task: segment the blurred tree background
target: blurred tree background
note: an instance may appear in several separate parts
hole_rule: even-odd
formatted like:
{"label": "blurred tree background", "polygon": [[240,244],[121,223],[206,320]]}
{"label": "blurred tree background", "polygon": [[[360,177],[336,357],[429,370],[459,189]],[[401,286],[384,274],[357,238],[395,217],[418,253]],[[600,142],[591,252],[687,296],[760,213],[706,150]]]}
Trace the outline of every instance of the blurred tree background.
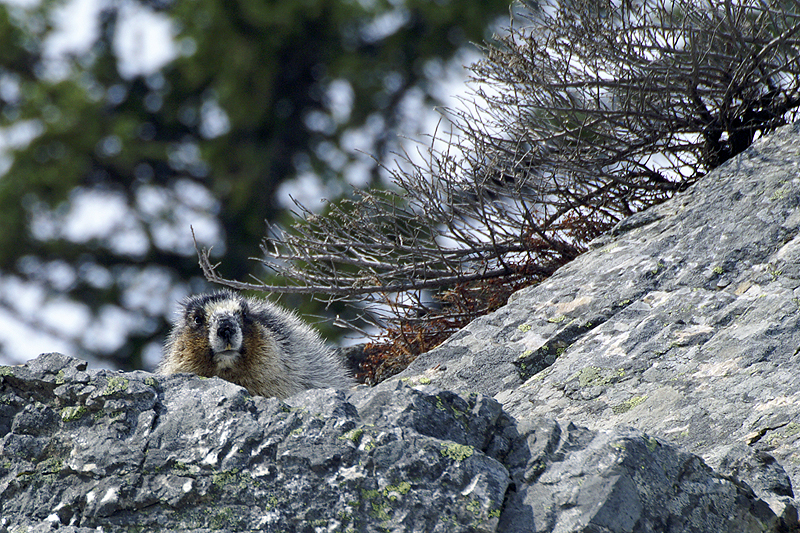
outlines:
{"label": "blurred tree background", "polygon": [[[418,135],[436,123],[430,112],[455,90],[445,82],[475,49],[471,43],[485,41],[508,16],[509,0],[236,0],[49,0],[23,2],[16,0],[0,4],[0,363],[17,363],[55,349],[110,367],[149,368],[160,358],[160,346],[177,299],[208,288],[197,265],[190,224],[201,246],[213,247],[213,257],[225,258],[220,273],[235,280],[264,274],[249,257],[258,256],[267,221],[284,219],[291,195],[308,207],[326,208],[317,199],[347,196],[352,187],[381,187],[402,135]],[[283,303],[304,313],[335,315],[311,301],[284,297]],[[331,341],[340,333],[325,319],[317,324]],[[69,41],[76,25],[85,28],[82,42]]]}

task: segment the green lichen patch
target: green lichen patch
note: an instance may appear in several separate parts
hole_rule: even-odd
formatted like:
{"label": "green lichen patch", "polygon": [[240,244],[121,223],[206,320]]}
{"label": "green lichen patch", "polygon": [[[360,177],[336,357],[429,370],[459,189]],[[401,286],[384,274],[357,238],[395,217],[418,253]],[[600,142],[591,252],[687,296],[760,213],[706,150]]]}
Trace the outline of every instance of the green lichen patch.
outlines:
{"label": "green lichen patch", "polygon": [[221,490],[227,487],[243,490],[253,486],[258,487],[261,483],[252,477],[252,475],[246,472],[241,472],[237,469],[232,469],[232,470],[217,472],[212,476],[212,484],[217,488]]}
{"label": "green lichen patch", "polygon": [[13,376],[12,367],[0,365],[0,377],[7,376]]}
{"label": "green lichen patch", "polygon": [[60,411],[60,415],[63,422],[69,422],[77,420],[83,417],[89,410],[84,406],[80,405],[78,406],[69,406],[64,408]]}
{"label": "green lichen patch", "polygon": [[661,261],[659,260],[654,267],[650,271],[652,275],[655,275],[659,273],[659,271],[665,267],[665,264]]}
{"label": "green lichen patch", "polygon": [[441,452],[442,455],[456,461],[460,462],[472,456],[474,452],[474,447],[467,445],[463,445],[456,443],[451,442],[447,443],[442,443]]}
{"label": "green lichen patch", "polygon": [[127,379],[120,377],[113,376],[115,377],[109,377],[107,381],[106,387],[102,394],[105,396],[109,396],[114,394],[120,392],[127,390],[129,383]]}
{"label": "green lichen patch", "polygon": [[379,501],[371,502],[371,507],[370,516],[378,520],[385,521],[390,519],[388,512],[390,509],[387,503]]}
{"label": "green lichen patch", "polygon": [[[407,481],[402,481],[394,485],[388,485],[383,490],[367,489],[361,489],[361,500],[366,502],[366,512],[373,518],[385,522],[391,519],[391,515],[394,507],[412,488],[411,483]],[[361,507],[361,502],[355,501],[351,501],[346,504],[354,508]]]}
{"label": "green lichen patch", "polygon": [[479,501],[477,500],[471,500],[466,506],[467,511],[471,513],[476,515],[480,515],[481,511],[481,506]]}
{"label": "green lichen patch", "polygon": [[800,431],[800,424],[795,422],[791,422],[784,427],[783,431],[783,435],[786,437],[797,435]]}
{"label": "green lichen patch", "polygon": [[234,520],[235,514],[232,508],[226,507],[215,513],[211,518],[209,525],[211,529],[225,529],[236,524]]}
{"label": "green lichen patch", "polygon": [[395,501],[400,497],[406,494],[410,491],[411,487],[411,483],[404,481],[394,485],[390,485],[386,487],[383,491],[383,496],[387,498],[391,501]]}
{"label": "green lichen patch", "polygon": [[37,472],[41,474],[49,474],[61,472],[64,468],[63,459],[62,457],[55,455],[54,456],[50,456],[42,460],[36,467]]}
{"label": "green lichen patch", "polygon": [[376,490],[368,489],[362,489],[361,491],[362,497],[363,499],[370,500],[377,499],[375,498],[380,498],[381,494],[380,491]]}
{"label": "green lichen patch", "polygon": [[532,328],[532,326],[528,324],[522,324],[517,327],[517,328],[519,331],[525,333],[531,330]]}
{"label": "green lichen patch", "polygon": [[781,200],[786,198],[787,194],[791,191],[791,185],[786,186],[782,183],[780,189],[775,190],[768,200],[772,201]]}
{"label": "green lichen patch", "polygon": [[339,437],[339,440],[347,440],[351,442],[356,445],[359,443],[364,432],[364,428],[357,428],[347,432]]}
{"label": "green lichen patch", "polygon": [[659,445],[658,440],[653,437],[644,434],[643,438],[645,442],[646,447],[649,452],[652,453],[656,450]]}
{"label": "green lichen patch", "polygon": [[577,379],[579,383],[580,387],[601,386],[607,385],[620,379],[626,375],[624,369],[613,369],[590,366],[582,369],[570,378],[572,380]]}
{"label": "green lichen patch", "polygon": [[269,497],[264,508],[264,510],[269,511],[277,507],[280,502],[278,498],[278,497],[273,495]]}
{"label": "green lichen patch", "polygon": [[779,431],[771,435],[767,440],[770,446],[780,446],[785,440],[800,434],[800,424],[794,422],[790,422]]}
{"label": "green lichen patch", "polygon": [[[484,505],[480,500],[472,499],[467,502],[465,506],[465,510],[474,517],[471,526],[477,530],[484,530],[487,521],[494,521],[500,517],[500,509],[499,507],[492,509],[492,502],[488,502],[488,507],[484,507]],[[492,526],[488,529],[494,529]]]}
{"label": "green lichen patch", "polygon": [[635,396],[619,404],[612,407],[614,414],[622,414],[636,407],[646,401],[647,397],[645,394],[641,396]]}
{"label": "green lichen patch", "polygon": [[543,345],[537,350],[528,349],[513,362],[518,369],[520,378],[524,381],[528,379],[551,365],[558,357],[564,353],[569,346],[567,342],[561,340],[555,339],[551,343]]}
{"label": "green lichen patch", "polygon": [[384,499],[380,490],[370,490],[362,489],[361,491],[362,499],[368,501],[368,511],[371,517],[375,518],[382,521],[386,521],[390,518],[388,513],[390,509],[389,503]]}

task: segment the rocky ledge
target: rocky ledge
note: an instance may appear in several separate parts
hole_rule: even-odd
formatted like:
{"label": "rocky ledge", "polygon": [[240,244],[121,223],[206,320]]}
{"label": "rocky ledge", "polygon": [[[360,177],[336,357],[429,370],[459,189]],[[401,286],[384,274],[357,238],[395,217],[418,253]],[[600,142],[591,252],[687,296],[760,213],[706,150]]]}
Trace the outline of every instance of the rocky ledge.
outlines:
{"label": "rocky ledge", "polygon": [[195,531],[436,531],[447,532],[644,531],[753,532],[778,529],[786,524],[745,483],[716,473],[699,458],[638,430],[626,428],[596,431],[535,416],[519,422],[509,416],[497,401],[480,393],[463,396],[424,384],[413,387],[399,381],[347,391],[315,390],[282,400],[251,396],[242,388],[221,380],[182,375],[164,377],[143,372],[123,373],[88,369],[85,362],[58,354],[45,354],[21,367],[0,367],[0,531],[129,531],[175,529]]}
{"label": "rocky ledge", "polygon": [[793,125],[765,138],[670,201],[627,219],[541,285],[518,292],[503,309],[475,321],[438,348],[418,358],[403,374],[374,388],[309,391],[284,401],[250,396],[243,389],[221,380],[87,369],[85,362],[51,353],[18,367],[0,367],[0,533],[60,529],[78,531],[188,530],[506,532],[778,532],[799,530],[793,487],[800,483],[800,129]]}

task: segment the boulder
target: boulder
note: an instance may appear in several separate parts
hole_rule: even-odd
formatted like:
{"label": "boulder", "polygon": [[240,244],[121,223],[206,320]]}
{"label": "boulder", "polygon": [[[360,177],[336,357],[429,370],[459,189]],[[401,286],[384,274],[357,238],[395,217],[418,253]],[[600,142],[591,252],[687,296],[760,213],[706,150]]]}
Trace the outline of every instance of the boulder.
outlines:
{"label": "boulder", "polygon": [[628,425],[703,458],[709,465],[748,484],[777,513],[793,524],[797,515],[792,487],[800,483],[800,208],[800,126],[794,124],[764,138],[669,201],[623,220],[610,233],[591,242],[591,249],[539,285],[518,291],[503,309],[476,320],[438,348],[418,358],[401,376],[411,383],[422,381],[456,391],[473,391],[494,397],[518,421],[547,416],[599,431]]}

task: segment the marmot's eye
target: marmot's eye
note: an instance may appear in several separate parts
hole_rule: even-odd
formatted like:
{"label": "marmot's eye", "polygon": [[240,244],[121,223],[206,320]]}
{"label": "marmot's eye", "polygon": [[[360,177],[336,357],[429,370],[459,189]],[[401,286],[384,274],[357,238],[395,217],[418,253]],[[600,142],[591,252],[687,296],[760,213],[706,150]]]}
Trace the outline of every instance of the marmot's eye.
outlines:
{"label": "marmot's eye", "polygon": [[194,324],[198,326],[202,326],[203,324],[203,320],[201,316],[199,315],[195,315],[193,319]]}

